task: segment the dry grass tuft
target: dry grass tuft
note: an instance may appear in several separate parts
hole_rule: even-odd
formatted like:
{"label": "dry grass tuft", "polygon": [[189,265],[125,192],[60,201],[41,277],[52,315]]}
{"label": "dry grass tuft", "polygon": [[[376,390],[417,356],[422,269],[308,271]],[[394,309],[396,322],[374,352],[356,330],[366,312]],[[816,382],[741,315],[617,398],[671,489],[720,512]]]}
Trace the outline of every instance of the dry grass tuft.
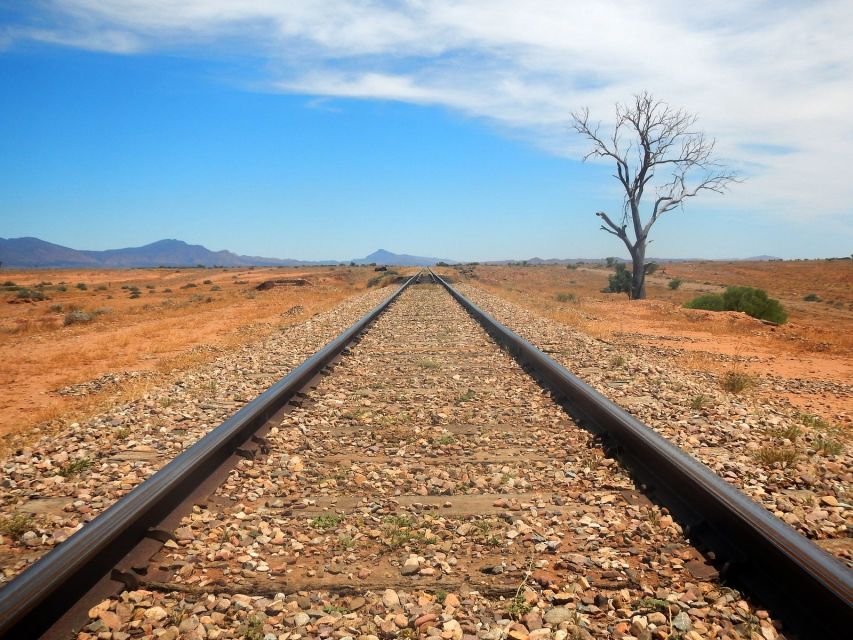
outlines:
{"label": "dry grass tuft", "polygon": [[738,394],[752,388],[756,385],[756,381],[754,377],[741,371],[730,370],[725,373],[720,381],[721,388],[730,393]]}
{"label": "dry grass tuft", "polygon": [[759,449],[755,455],[758,462],[765,466],[770,467],[777,465],[788,467],[793,465],[798,458],[798,451],[792,447],[780,447],[773,445],[769,445]]}

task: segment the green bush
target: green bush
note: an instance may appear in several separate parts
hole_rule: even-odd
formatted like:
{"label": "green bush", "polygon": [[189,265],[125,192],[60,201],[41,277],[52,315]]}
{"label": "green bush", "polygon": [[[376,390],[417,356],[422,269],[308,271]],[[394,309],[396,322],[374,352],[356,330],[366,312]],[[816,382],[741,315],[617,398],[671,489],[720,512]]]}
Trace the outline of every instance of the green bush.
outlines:
{"label": "green bush", "polygon": [[685,308],[701,309],[715,311],[722,311],[726,310],[743,312],[753,317],[779,324],[784,323],[787,319],[787,315],[779,301],[768,297],[765,291],[757,288],[736,286],[729,286],[723,294],[704,294],[684,304]]}
{"label": "green bush", "polygon": [[812,293],[805,295],[803,299],[804,301],[813,302],[817,302],[821,301],[821,299],[818,295],[814,293]]}
{"label": "green bush", "polygon": [[624,263],[616,263],[614,267],[614,274],[608,277],[608,286],[601,291],[611,293],[618,293],[622,292],[630,294],[632,281],[632,273],[629,271]]}
{"label": "green bush", "polygon": [[787,319],[787,315],[779,301],[768,297],[764,290],[750,287],[741,287],[733,286],[727,288],[723,295],[724,303],[728,309],[744,312],[753,317],[770,321],[779,324],[784,323]]}
{"label": "green bush", "polygon": [[683,280],[679,278],[674,278],[669,281],[668,286],[671,290],[676,290],[680,287],[683,282]]}
{"label": "green bush", "polygon": [[712,311],[721,311],[726,310],[722,296],[718,294],[704,294],[689,301],[684,304],[685,308],[709,310]]}

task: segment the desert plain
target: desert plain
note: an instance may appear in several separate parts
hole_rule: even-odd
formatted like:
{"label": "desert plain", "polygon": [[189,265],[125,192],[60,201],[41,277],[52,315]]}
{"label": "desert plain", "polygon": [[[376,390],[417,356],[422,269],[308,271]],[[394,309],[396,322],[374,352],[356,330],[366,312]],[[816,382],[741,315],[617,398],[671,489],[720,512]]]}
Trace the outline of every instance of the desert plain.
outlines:
{"label": "desert plain", "polygon": [[[0,297],[0,432],[6,447],[106,408],[111,403],[131,399],[153,385],[166,383],[228,351],[260,340],[281,327],[300,323],[371,286],[393,286],[393,273],[381,279],[371,266],[359,267],[194,269],[71,270],[3,270]],[[437,269],[454,280],[471,284],[594,337],[624,345],[642,344],[666,347],[675,355],[674,366],[718,372],[737,370],[748,376],[772,376],[803,382],[783,391],[792,404],[829,421],[850,427],[853,399],[846,391],[853,376],[853,260],[816,260],[812,261],[723,262],[719,261],[668,263],[648,278],[648,300],[630,302],[624,295],[603,293],[610,271],[601,265],[478,265]],[[726,285],[757,286],[781,301],[789,315],[788,322],[777,327],[736,312],[711,312],[681,308],[684,302],[703,293],[722,291]],[[21,298],[19,286],[44,293],[43,301]],[[290,281],[267,290],[256,289],[261,282],[278,279]],[[682,281],[676,289],[669,286],[673,278]],[[402,268],[400,273],[414,273],[417,268]]]}

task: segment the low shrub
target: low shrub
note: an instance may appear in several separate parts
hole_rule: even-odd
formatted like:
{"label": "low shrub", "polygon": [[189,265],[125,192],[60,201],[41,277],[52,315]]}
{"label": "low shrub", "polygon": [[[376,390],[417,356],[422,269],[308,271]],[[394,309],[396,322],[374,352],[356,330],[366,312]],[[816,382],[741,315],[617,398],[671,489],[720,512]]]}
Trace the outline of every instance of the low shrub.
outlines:
{"label": "low shrub", "polygon": [[87,285],[84,283],[81,282],[76,284],[76,288],[77,288],[80,290],[87,290]]}
{"label": "low shrub", "polygon": [[64,316],[64,325],[67,326],[75,324],[80,324],[87,323],[93,320],[94,316],[91,314],[78,309],[70,311]]}
{"label": "low shrub", "polygon": [[729,286],[723,294],[705,294],[685,303],[685,308],[700,309],[715,311],[736,311],[743,312],[755,318],[779,324],[783,324],[787,319],[787,314],[778,300],[770,298],[764,290],[750,287]]}
{"label": "low shrub", "polygon": [[555,299],[559,302],[577,302],[577,296],[572,293],[557,293]]}
{"label": "low shrub", "polygon": [[679,278],[674,278],[669,281],[668,285],[669,289],[673,290],[677,290],[681,285],[683,282],[683,280]]}
{"label": "low shrub", "polygon": [[683,304],[685,308],[706,310],[713,311],[721,311],[725,310],[723,299],[721,295],[717,294],[703,294]]}
{"label": "low shrub", "polygon": [[624,263],[619,262],[614,265],[614,274],[608,277],[608,286],[601,291],[608,293],[626,293],[630,296],[632,280],[632,272],[628,270]]}
{"label": "low shrub", "polygon": [[41,301],[46,299],[45,294],[41,291],[22,287],[18,289],[17,297],[23,299],[27,299],[35,301]]}
{"label": "low shrub", "polygon": [[804,302],[805,301],[810,302],[817,302],[821,301],[821,299],[817,294],[813,293],[810,293],[803,297]]}

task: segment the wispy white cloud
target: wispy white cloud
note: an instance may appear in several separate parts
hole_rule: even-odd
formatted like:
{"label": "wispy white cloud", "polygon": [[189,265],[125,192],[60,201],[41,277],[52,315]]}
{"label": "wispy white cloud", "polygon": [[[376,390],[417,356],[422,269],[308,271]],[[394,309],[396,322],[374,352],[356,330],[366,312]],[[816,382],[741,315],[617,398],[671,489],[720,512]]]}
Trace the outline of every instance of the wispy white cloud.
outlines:
{"label": "wispy white cloud", "polygon": [[568,133],[568,114],[579,106],[589,106],[594,117],[611,120],[614,104],[643,89],[700,114],[702,127],[717,138],[719,153],[751,176],[725,199],[727,205],[799,218],[850,215],[853,189],[843,170],[853,162],[853,20],[849,2],[832,0],[805,3],[764,0],[685,4],[677,0],[573,2],[566,0],[445,0],[373,1],[183,0],[54,0],[44,3],[38,26],[20,25],[11,36],[118,53],[181,49],[200,56],[225,44],[266,60],[269,89],[320,96],[391,100],[444,106],[493,122],[554,152],[577,157],[585,144]]}
{"label": "wispy white cloud", "polygon": [[85,33],[65,31],[61,29],[51,29],[24,28],[7,31],[7,46],[16,40],[29,40],[89,50],[120,54],[126,54],[139,53],[143,51],[142,41],[133,34],[120,30],[101,30]]}

